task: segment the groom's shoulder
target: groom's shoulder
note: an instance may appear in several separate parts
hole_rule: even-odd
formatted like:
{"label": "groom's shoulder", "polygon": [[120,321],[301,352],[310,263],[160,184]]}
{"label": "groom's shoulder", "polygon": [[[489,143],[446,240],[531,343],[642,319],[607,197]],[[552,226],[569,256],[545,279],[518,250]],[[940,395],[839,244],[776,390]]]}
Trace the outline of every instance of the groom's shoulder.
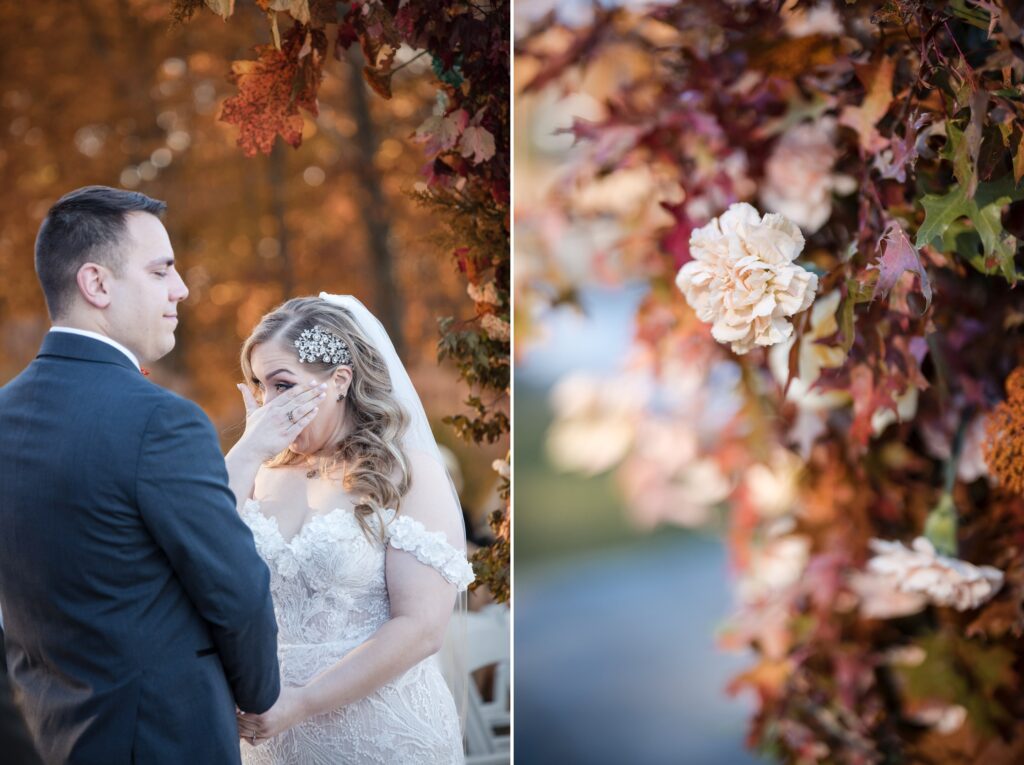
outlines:
{"label": "groom's shoulder", "polygon": [[209,419],[203,409],[196,403],[181,395],[147,381],[148,389],[139,393],[140,398],[139,404],[145,407],[151,414],[150,418],[175,425],[193,421],[208,425]]}
{"label": "groom's shoulder", "polygon": [[116,377],[116,384],[94,399],[94,405],[106,411],[103,417],[112,416],[117,420],[127,420],[148,430],[158,430],[177,427],[191,423],[210,423],[208,418],[200,406],[187,398],[157,384],[141,374],[124,373],[116,368],[106,372]]}

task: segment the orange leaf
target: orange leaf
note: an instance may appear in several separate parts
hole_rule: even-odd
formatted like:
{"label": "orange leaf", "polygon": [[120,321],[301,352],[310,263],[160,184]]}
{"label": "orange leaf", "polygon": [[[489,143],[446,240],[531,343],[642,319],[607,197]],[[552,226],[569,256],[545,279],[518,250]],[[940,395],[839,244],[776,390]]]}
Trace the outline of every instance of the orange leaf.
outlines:
{"label": "orange leaf", "polygon": [[886,57],[875,67],[857,67],[857,74],[866,87],[865,99],[860,106],[847,105],[842,111],[839,118],[840,124],[850,127],[859,134],[861,147],[868,153],[874,153],[886,147],[889,141],[881,136],[875,127],[886,113],[893,100],[893,82],[895,63],[891,58]]}
{"label": "orange leaf", "polygon": [[326,37],[322,31],[313,31],[313,54],[299,57],[309,32],[298,24],[286,34],[280,52],[272,45],[257,47],[257,61],[237,61],[233,63],[230,78],[238,87],[239,93],[225,102],[220,119],[240,128],[238,142],[247,156],[270,152],[277,134],[295,148],[301,144],[303,119],[299,111],[300,106],[315,116],[318,112],[316,94],[322,75],[323,54],[326,49]]}

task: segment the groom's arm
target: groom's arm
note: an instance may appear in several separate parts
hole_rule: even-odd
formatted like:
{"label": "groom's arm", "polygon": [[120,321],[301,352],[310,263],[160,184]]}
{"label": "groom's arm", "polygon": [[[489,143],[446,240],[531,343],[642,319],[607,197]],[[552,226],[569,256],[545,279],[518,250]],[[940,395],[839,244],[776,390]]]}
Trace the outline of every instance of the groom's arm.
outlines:
{"label": "groom's arm", "polygon": [[251,532],[239,518],[214,429],[200,408],[187,400],[171,397],[157,407],[149,419],[140,452],[136,482],[138,503],[145,525],[166,555],[198,612],[208,623],[237,705],[245,711],[262,712],[275,703],[280,691],[275,620],[269,588],[269,571],[255,549]]}

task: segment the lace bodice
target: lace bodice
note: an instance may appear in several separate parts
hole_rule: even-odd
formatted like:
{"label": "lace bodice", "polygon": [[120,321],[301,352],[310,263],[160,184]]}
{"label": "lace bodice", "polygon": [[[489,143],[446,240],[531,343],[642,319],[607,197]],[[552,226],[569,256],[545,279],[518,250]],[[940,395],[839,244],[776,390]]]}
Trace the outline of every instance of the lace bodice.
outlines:
{"label": "lace bodice", "polygon": [[[304,685],[367,639],[391,617],[385,578],[385,560],[388,546],[408,552],[463,591],[474,578],[465,554],[448,543],[442,532],[430,532],[418,521],[390,510],[383,514],[383,534],[379,518],[368,516],[371,533],[366,534],[351,509],[340,509],[311,518],[288,542],[282,536],[276,519],[262,514],[258,501],[248,500],[241,515],[253,532],[257,549],[268,565],[271,575],[271,591],[278,623],[278,641],[282,683],[293,686]],[[430,657],[364,698],[332,712],[310,718],[257,748],[241,744],[244,765],[387,765],[397,762],[449,765],[463,762],[461,733],[454,702],[442,676],[436,656]]]}
{"label": "lace bodice", "polygon": [[472,569],[463,553],[449,544],[442,533],[428,531],[418,520],[396,514],[394,510],[385,510],[383,540],[377,516],[368,516],[371,534],[366,534],[351,509],[340,509],[312,517],[289,542],[281,535],[277,519],[263,514],[257,501],[250,499],[245,503],[243,518],[252,530],[258,550],[271,571],[271,589],[278,619],[280,643],[309,644],[365,640],[390,617],[384,565],[387,544],[413,554],[421,562],[434,568],[461,591],[473,581]]}

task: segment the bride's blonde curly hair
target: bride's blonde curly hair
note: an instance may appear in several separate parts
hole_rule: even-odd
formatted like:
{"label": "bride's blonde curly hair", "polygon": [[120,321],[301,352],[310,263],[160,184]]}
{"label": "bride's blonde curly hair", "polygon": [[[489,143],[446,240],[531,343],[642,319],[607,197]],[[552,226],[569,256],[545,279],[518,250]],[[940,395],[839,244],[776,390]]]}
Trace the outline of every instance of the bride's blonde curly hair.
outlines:
{"label": "bride's blonde curly hair", "polygon": [[[342,339],[350,349],[352,378],[345,401],[346,414],[352,423],[348,433],[332,450],[321,455],[320,474],[326,476],[340,465],[344,465],[343,489],[357,497],[356,516],[365,531],[371,532],[366,518],[375,513],[380,521],[378,528],[383,531],[382,511],[387,508],[398,509],[401,497],[407,493],[411,479],[409,461],[401,446],[402,437],[409,424],[409,416],[395,398],[387,366],[380,352],[370,343],[353,316],[347,309],[317,297],[293,298],[264,316],[243,344],[241,351],[241,367],[246,381],[258,397],[259,393],[251,362],[251,355],[256,346],[276,339],[294,353],[295,342],[303,332],[318,326]],[[289,448],[266,463],[270,467],[300,464],[304,457]],[[304,362],[303,367],[319,372],[333,372],[339,365],[317,360]]]}

